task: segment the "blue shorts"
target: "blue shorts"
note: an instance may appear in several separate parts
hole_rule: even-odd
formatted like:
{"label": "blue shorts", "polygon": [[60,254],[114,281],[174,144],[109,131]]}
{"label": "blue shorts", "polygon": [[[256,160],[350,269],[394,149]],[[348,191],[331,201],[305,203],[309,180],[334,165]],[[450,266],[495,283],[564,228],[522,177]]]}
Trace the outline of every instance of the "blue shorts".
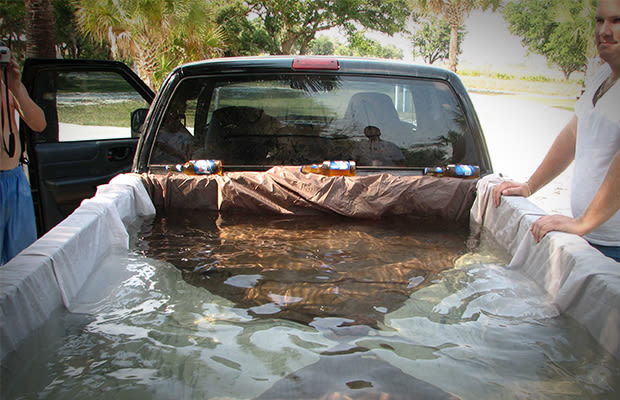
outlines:
{"label": "blue shorts", "polygon": [[36,225],[31,190],[27,179],[21,165],[11,170],[5,171],[0,171],[0,265],[5,264],[18,253],[34,242],[37,238]]}
{"label": "blue shorts", "polygon": [[604,246],[602,245],[590,244],[606,256],[611,258],[618,262],[620,262],[620,246]]}

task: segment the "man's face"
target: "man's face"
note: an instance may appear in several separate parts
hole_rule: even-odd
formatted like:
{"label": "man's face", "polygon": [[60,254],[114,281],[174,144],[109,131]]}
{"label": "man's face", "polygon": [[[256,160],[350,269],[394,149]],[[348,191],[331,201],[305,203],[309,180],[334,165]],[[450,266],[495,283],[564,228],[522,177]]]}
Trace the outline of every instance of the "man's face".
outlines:
{"label": "man's face", "polygon": [[598,52],[602,59],[611,64],[615,64],[615,66],[620,67],[620,0],[600,0],[597,8],[595,37]]}

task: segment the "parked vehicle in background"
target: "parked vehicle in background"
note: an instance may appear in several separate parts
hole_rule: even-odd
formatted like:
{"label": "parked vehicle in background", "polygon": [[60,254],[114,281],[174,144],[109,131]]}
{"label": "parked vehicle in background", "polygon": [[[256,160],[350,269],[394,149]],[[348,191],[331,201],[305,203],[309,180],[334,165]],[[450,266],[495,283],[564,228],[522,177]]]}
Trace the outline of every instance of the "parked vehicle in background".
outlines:
{"label": "parked vehicle in background", "polygon": [[45,111],[49,127],[41,134],[26,132],[30,177],[40,233],[47,231],[76,208],[82,199],[93,195],[96,187],[122,171],[164,173],[166,165],[175,165],[194,159],[222,160],[224,171],[265,170],[278,165],[300,165],[332,160],[351,160],[356,162],[358,174],[383,171],[400,174],[421,174],[424,168],[459,163],[479,166],[483,175],[493,171],[481,127],[468,94],[457,75],[443,69],[382,60],[326,57],[249,57],[207,60],[177,67],[167,78],[157,96],[125,65],[115,62],[55,60],[28,60],[24,69],[23,79],[33,98]]}

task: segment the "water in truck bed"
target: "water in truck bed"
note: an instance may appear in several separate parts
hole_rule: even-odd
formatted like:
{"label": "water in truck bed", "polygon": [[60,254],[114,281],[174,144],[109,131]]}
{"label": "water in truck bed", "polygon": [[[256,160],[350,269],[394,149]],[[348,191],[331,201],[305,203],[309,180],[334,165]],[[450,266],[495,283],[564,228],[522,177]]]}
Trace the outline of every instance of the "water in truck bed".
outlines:
{"label": "water in truck bed", "polygon": [[467,251],[468,229],[456,223],[407,217],[391,218],[376,221],[330,216],[256,216],[207,213],[176,210],[166,215],[158,215],[149,229],[143,231],[140,242],[148,256],[169,262],[181,270],[185,281],[228,299],[257,317],[284,318],[309,325],[314,318],[337,317],[351,319],[350,323],[376,327],[386,313],[397,310],[412,292],[433,283],[443,270],[454,267],[455,261]]}

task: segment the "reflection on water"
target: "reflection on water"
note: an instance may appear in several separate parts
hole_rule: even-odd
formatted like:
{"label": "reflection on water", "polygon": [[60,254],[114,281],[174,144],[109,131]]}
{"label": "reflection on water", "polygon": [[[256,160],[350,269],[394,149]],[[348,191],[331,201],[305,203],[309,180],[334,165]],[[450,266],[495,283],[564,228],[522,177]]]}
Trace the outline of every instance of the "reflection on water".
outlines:
{"label": "reflection on water", "polygon": [[[378,357],[355,353],[353,354],[342,354],[336,357],[332,355],[321,357],[319,361],[292,373],[279,381],[268,390],[259,396],[256,400],[291,399],[314,399],[345,400],[349,399],[384,400],[430,399],[435,400],[460,400],[457,396],[446,392],[437,387],[405,373],[403,371]],[[364,351],[369,349],[360,349]]]}
{"label": "reflection on water", "polygon": [[[132,251],[124,262],[108,261],[98,269],[76,301],[84,314],[59,313],[2,364],[0,398],[99,399],[461,399],[616,399],[620,384],[620,364],[582,328],[559,314],[536,284],[502,265],[506,261],[484,247],[475,253],[464,253],[467,232],[454,226],[443,232],[414,220],[371,222],[334,219],[257,218],[204,215],[159,216],[135,236]],[[318,304],[331,300],[323,311]]]}
{"label": "reflection on water", "polygon": [[172,215],[158,217],[149,231],[144,233],[141,245],[146,255],[169,262],[181,269],[187,282],[233,301],[239,307],[249,310],[251,315],[287,319],[307,324],[317,317],[344,317],[353,320],[352,324],[363,324],[375,327],[385,314],[399,308],[413,291],[429,285],[438,277],[438,273],[454,266],[455,260],[466,251],[467,229],[460,225],[405,218],[379,221],[364,221],[330,217],[267,217],[227,216],[197,213],[182,215],[176,212]]}

